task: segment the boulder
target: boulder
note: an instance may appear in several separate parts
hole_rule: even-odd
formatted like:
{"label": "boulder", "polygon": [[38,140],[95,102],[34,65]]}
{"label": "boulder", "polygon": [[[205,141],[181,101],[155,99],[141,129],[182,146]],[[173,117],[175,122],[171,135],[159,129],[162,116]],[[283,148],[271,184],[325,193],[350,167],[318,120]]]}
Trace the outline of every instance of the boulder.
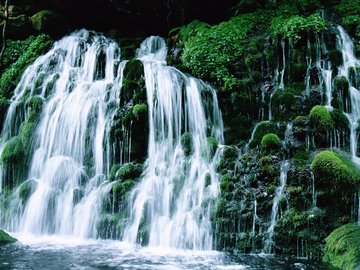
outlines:
{"label": "boulder", "polygon": [[0,230],[0,246],[3,245],[4,245],[16,242],[18,240],[12,237],[8,234],[2,230]]}
{"label": "boulder", "polygon": [[58,12],[54,10],[41,10],[32,16],[30,19],[32,26],[37,32],[44,33],[53,36],[60,36],[64,34],[65,34],[68,25],[67,22],[68,21],[65,17],[65,16]]}

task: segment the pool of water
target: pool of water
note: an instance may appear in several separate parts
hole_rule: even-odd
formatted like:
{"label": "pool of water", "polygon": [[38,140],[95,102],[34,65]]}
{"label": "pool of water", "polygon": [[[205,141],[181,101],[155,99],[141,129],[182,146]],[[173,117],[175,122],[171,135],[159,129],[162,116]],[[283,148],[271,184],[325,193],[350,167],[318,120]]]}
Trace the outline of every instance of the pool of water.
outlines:
{"label": "pool of water", "polygon": [[10,245],[0,246],[0,269],[46,269],[79,269],[83,270],[102,269],[108,270],[117,269],[140,269],[138,270],[159,269],[173,270],[182,269],[194,269],[198,270],[209,269],[214,269],[225,270],[232,269],[236,270],[249,269],[328,269],[326,267],[298,259],[288,259],[265,255],[231,255],[226,253],[213,251],[208,252],[198,251],[185,251],[157,248],[146,248],[130,245],[119,241],[99,240],[84,240],[64,238],[23,236],[15,235],[20,241]]}

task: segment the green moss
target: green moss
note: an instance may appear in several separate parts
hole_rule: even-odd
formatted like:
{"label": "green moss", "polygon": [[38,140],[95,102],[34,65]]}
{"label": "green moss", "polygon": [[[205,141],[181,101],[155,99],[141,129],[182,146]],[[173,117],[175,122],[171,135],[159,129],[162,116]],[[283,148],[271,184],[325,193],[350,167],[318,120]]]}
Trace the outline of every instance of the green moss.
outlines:
{"label": "green moss", "polygon": [[109,180],[112,181],[116,180],[116,174],[119,169],[120,169],[121,165],[119,164],[114,164],[111,168],[109,176]]}
{"label": "green moss", "polygon": [[275,134],[273,133],[269,133],[265,135],[264,135],[261,141],[260,145],[263,150],[269,151],[273,150],[277,150],[279,149],[281,145],[281,141],[279,137]]}
{"label": "green moss", "polygon": [[329,59],[331,62],[333,66],[337,67],[343,64],[343,61],[342,52],[336,49],[329,51],[328,56],[329,54]]}
{"label": "green moss", "polygon": [[295,107],[296,101],[295,97],[293,93],[293,89],[289,88],[283,90],[279,89],[275,91],[272,97],[271,102],[272,113],[274,120],[284,121],[288,121],[296,116],[295,111]]}
{"label": "green moss", "polygon": [[276,164],[271,156],[267,155],[268,156],[261,157],[258,162],[259,170],[262,179],[269,179],[267,178],[273,179],[277,176],[279,175],[279,168],[278,164]]}
{"label": "green moss", "polygon": [[133,108],[132,113],[134,117],[139,121],[142,116],[146,116],[147,114],[147,105],[143,103],[144,104],[136,104]]}
{"label": "green moss", "polygon": [[336,129],[347,130],[349,129],[349,123],[348,119],[341,110],[335,109],[334,110],[330,112],[331,117],[334,123],[334,125]]}
{"label": "green moss", "polygon": [[319,132],[326,131],[328,131],[332,129],[334,124],[333,122],[330,114],[326,107],[319,105],[315,105],[311,110],[309,115],[312,126]]}
{"label": "green moss", "polygon": [[263,136],[269,133],[273,133],[281,137],[282,130],[277,127],[273,122],[272,122],[265,121],[258,124],[255,131],[254,130],[253,138],[250,142],[250,146],[253,147],[259,145],[260,145]]}
{"label": "green moss", "polygon": [[37,187],[37,183],[33,180],[30,179],[21,184],[18,189],[18,193],[21,200],[23,204],[25,204],[29,198],[36,188]]}
{"label": "green moss", "polygon": [[359,171],[355,165],[349,159],[332,151],[326,150],[317,154],[312,163],[311,162],[311,167],[316,177],[320,181],[324,181],[326,182],[331,181],[332,185],[331,186],[335,191],[343,183],[353,183],[360,179],[360,175]]}
{"label": "green moss", "polygon": [[332,265],[341,269],[348,270],[358,269],[360,266],[360,228],[357,224],[351,223],[353,224],[347,224],[335,230],[326,238],[325,253],[323,259],[326,262],[332,264]]}
{"label": "green moss", "polygon": [[181,140],[182,147],[185,154],[186,155],[188,156],[192,154],[193,150],[193,141],[192,134],[188,132],[182,135]]}
{"label": "green moss", "polygon": [[116,173],[116,179],[119,181],[124,181],[130,179],[135,180],[140,177],[140,176],[142,172],[142,166],[141,164],[129,163],[125,163]]}
{"label": "green moss", "polygon": [[214,155],[218,147],[218,142],[215,137],[208,137],[207,140],[207,153],[210,158],[212,158]]}
{"label": "green moss", "polygon": [[0,77],[0,97],[9,98],[12,94],[13,90],[17,84],[22,74],[26,67],[33,63],[38,57],[38,56],[42,54],[49,48],[52,43],[51,39],[45,35],[40,35],[35,38],[27,48],[21,55],[16,62],[11,65]]}
{"label": "green moss", "polygon": [[31,139],[36,125],[33,123],[29,121],[25,121],[22,125],[21,128],[20,133],[19,137],[20,136],[23,148],[25,152],[27,152],[30,146]]}
{"label": "green moss", "polygon": [[2,230],[0,230],[0,246],[3,245],[4,245],[16,242],[17,240]]}
{"label": "green moss", "polygon": [[1,161],[7,163],[17,163],[22,162],[24,155],[24,149],[21,138],[17,137],[14,137],[8,141],[5,146],[1,156]]}
{"label": "green moss", "polygon": [[143,69],[143,65],[141,61],[137,59],[127,61],[123,74],[123,82],[121,90],[121,105],[128,103],[131,99],[133,102],[133,104],[138,104],[146,102],[146,95],[144,78]]}

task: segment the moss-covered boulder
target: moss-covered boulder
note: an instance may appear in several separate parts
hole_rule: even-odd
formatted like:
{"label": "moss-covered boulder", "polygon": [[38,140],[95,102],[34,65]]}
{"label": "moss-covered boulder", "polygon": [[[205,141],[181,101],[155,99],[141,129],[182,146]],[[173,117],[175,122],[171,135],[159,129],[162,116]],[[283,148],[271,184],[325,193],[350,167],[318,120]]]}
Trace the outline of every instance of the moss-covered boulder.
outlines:
{"label": "moss-covered boulder", "polygon": [[30,19],[30,21],[34,29],[39,32],[54,36],[58,36],[64,34],[66,30],[67,26],[68,19],[62,15],[62,14],[57,11],[53,10],[42,10],[34,14]]}
{"label": "moss-covered boulder", "polygon": [[331,117],[330,113],[326,107],[321,105],[315,105],[311,110],[309,115],[312,126],[319,132],[321,132],[328,131],[332,129],[334,124]]}
{"label": "moss-covered boulder", "polygon": [[261,141],[260,145],[263,150],[267,151],[278,150],[281,145],[281,141],[277,134],[271,133],[267,133],[269,134],[264,135]]}
{"label": "moss-covered boulder", "polygon": [[360,178],[359,170],[356,167],[351,161],[344,157],[332,151],[326,150],[317,154],[312,163],[311,164],[311,168],[318,179],[326,181],[326,182],[331,181],[335,189],[334,183],[335,184],[341,185],[341,183],[353,183],[359,180]]}
{"label": "moss-covered boulder", "polygon": [[329,263],[338,268],[346,270],[353,270],[360,269],[360,225],[353,223],[347,224],[335,230],[326,238],[325,253],[322,261]]}
{"label": "moss-covered boulder", "polygon": [[4,245],[16,242],[17,240],[2,230],[0,230],[0,246],[3,245]]}
{"label": "moss-covered boulder", "polygon": [[194,150],[193,147],[193,141],[192,134],[189,132],[187,132],[182,135],[181,140],[182,148],[186,156],[188,156],[192,154]]}
{"label": "moss-covered boulder", "polygon": [[14,137],[7,142],[1,155],[1,161],[5,163],[21,163],[23,159],[24,155],[24,149],[21,138],[17,137]]}

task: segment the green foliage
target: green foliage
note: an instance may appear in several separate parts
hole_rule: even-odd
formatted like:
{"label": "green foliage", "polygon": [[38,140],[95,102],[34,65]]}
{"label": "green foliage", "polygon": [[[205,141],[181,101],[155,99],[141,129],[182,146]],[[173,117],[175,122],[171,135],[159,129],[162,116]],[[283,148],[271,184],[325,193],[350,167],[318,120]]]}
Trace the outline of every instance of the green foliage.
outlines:
{"label": "green foliage", "polygon": [[34,36],[30,36],[30,37],[24,40],[7,40],[7,42],[1,62],[1,70],[5,69],[17,61],[20,56],[26,51],[27,47],[37,38]]}
{"label": "green foliage", "polygon": [[17,240],[2,230],[0,230],[0,246],[3,245],[4,245],[16,242]]}
{"label": "green foliage", "polygon": [[266,151],[272,150],[276,150],[280,148],[281,142],[280,138],[276,134],[272,133],[267,133],[269,134],[264,135],[261,141],[261,143],[260,145],[263,150],[268,150]]}
{"label": "green foliage", "polygon": [[26,49],[17,60],[17,61],[10,66],[0,77],[0,97],[9,98],[12,94],[13,90],[17,84],[25,68],[34,62],[38,56],[42,54],[49,48],[52,43],[51,39],[47,36],[42,34],[38,36],[28,45]]}
{"label": "green foliage", "polygon": [[360,226],[354,223],[350,223],[352,224],[347,224],[335,230],[326,238],[325,253],[323,259],[323,261],[327,262],[338,268],[346,270],[351,270],[360,268]]}
{"label": "green foliage", "polygon": [[319,182],[323,182],[328,183],[331,181],[331,189],[336,190],[344,183],[353,183],[360,179],[360,174],[358,168],[353,164],[351,160],[332,151],[326,150],[317,154],[312,163],[311,164],[311,168]]}
{"label": "green foliage", "polygon": [[334,7],[335,11],[341,16],[342,20],[342,24],[350,34],[356,36],[356,38],[360,38],[360,1],[358,0],[343,0],[338,2],[340,3]]}
{"label": "green foliage", "polygon": [[133,108],[132,113],[134,117],[139,121],[142,116],[146,116],[147,112],[147,104],[141,103],[143,104],[136,104]]}
{"label": "green foliage", "polygon": [[323,131],[328,131],[332,129],[334,124],[332,120],[331,116],[327,108],[321,105],[315,105],[311,110],[309,115],[311,123],[315,129],[320,132]]}
{"label": "green foliage", "polygon": [[[256,28],[261,26],[268,18],[268,13],[264,11],[258,11],[258,12],[240,15],[210,28],[204,28],[194,36],[190,38],[185,42],[185,46],[182,58],[184,66],[190,69],[194,75],[202,78],[211,80],[218,85],[222,86],[226,89],[231,89],[236,85],[237,79],[232,73],[233,67],[242,59],[247,56],[246,51],[249,45],[247,38],[248,34]],[[255,46],[261,43],[256,43]]]}
{"label": "green foliage", "polygon": [[280,36],[289,40],[293,44],[297,43],[306,32],[307,31],[320,32],[326,30],[326,22],[320,15],[316,13],[306,17],[299,16],[297,15],[289,17],[279,16],[272,19],[269,30],[271,35],[274,37]]}
{"label": "green foliage", "polygon": [[178,32],[178,39],[179,37],[181,43],[185,43],[190,38],[195,36],[202,31],[210,27],[210,25],[206,23],[196,20],[195,20],[184,26],[175,28],[170,31],[169,34],[172,35],[176,32]]}
{"label": "green foliage", "polygon": [[188,132],[187,132],[182,135],[181,140],[182,147],[185,154],[187,156],[191,155],[193,151],[193,141],[192,134]]}
{"label": "green foliage", "polygon": [[6,144],[2,153],[1,157],[1,161],[5,163],[18,163],[22,161],[24,156],[24,149],[21,138],[17,137],[12,137]]}

